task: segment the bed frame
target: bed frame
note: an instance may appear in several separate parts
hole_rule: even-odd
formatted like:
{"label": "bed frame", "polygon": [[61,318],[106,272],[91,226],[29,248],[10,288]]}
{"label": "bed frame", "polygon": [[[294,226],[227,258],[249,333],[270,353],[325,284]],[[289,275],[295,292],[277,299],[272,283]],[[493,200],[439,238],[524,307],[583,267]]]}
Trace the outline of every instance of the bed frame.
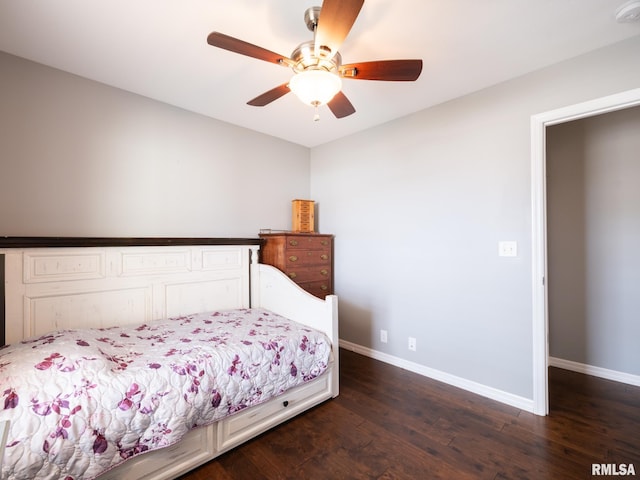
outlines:
{"label": "bed frame", "polygon": [[258,263],[259,239],[213,239],[29,238],[0,238],[0,280],[4,280],[5,287],[0,296],[0,320],[6,343],[11,343],[56,329],[134,324],[185,314],[221,309],[254,307],[266,309],[325,332],[332,342],[332,359],[328,372],[261,405],[249,408],[209,426],[193,429],[177,444],[135,457],[100,476],[100,480],[145,479],[157,480],[175,478],[233,448],[263,432],[338,394],[338,330],[337,297],[330,295],[322,300],[304,291],[276,268]]}

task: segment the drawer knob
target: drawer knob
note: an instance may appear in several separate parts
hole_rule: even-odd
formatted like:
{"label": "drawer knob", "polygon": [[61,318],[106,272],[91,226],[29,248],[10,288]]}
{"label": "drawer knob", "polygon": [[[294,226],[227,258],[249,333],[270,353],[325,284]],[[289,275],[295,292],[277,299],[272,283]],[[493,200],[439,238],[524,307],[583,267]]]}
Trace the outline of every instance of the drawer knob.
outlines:
{"label": "drawer knob", "polygon": [[328,290],[328,286],[327,285],[323,285],[319,288],[321,288],[321,290],[326,291]]}
{"label": "drawer knob", "polygon": [[323,260],[327,260],[328,259],[328,255],[326,254],[322,254],[320,258]]}
{"label": "drawer knob", "polygon": [[284,402],[283,400],[283,405],[284,407],[288,407],[289,403],[286,399]]}
{"label": "drawer knob", "polygon": [[296,240],[290,240],[289,243],[291,246],[296,246],[298,245],[298,241]]}
{"label": "drawer knob", "polygon": [[287,275],[292,279],[295,279],[297,276],[296,272],[292,272]]}
{"label": "drawer knob", "polygon": [[327,246],[328,245],[328,241],[326,240],[324,240],[320,243],[324,246]]}
{"label": "drawer knob", "polygon": [[324,276],[328,275],[328,270],[324,269],[323,269],[320,271],[321,275],[325,275]]}
{"label": "drawer knob", "polygon": [[296,262],[298,259],[298,257],[294,255],[293,255],[289,257],[289,261],[294,262]]}

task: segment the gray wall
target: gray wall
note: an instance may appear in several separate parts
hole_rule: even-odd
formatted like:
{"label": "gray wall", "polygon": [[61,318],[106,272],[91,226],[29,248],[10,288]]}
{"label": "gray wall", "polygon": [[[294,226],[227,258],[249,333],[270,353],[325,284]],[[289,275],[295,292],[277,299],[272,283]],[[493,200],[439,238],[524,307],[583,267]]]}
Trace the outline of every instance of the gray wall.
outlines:
{"label": "gray wall", "polygon": [[[528,399],[533,398],[532,332],[531,203],[530,119],[532,115],[640,86],[639,37],[550,67],[311,150],[311,196],[321,204],[320,230],[336,234],[336,290],[340,298],[340,336],[345,340]],[[497,257],[499,240],[518,241],[518,258]],[[417,337],[417,352],[407,350],[407,336]],[[389,330],[389,343],[379,341],[379,329]]]}
{"label": "gray wall", "polygon": [[260,228],[289,229],[291,220],[291,199],[309,197],[309,149],[195,114],[15,57],[0,52],[0,236],[23,236],[257,236]]}
{"label": "gray wall", "polygon": [[[340,297],[340,336],[346,340],[525,398],[532,398],[530,115],[640,86],[639,37],[621,43],[331,143],[309,150],[4,55],[0,54],[0,136],[2,171],[0,184],[0,235],[253,235],[259,227],[289,228],[291,199],[308,197],[318,201],[320,231],[336,234],[335,286]],[[499,240],[518,240],[518,258],[497,257]],[[417,337],[417,352],[407,351],[407,336]],[[389,330],[389,344],[379,343],[380,328]]]}
{"label": "gray wall", "polygon": [[584,364],[636,375],[640,374],[640,350],[637,343],[640,338],[640,177],[640,107],[636,107],[547,128],[548,265],[549,283],[549,335],[551,356]]}

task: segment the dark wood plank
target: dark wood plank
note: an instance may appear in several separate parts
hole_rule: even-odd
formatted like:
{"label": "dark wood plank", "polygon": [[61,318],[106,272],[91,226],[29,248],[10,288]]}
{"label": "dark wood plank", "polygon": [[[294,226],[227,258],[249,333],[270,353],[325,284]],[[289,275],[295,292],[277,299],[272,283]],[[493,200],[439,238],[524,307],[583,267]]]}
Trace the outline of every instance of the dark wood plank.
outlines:
{"label": "dark wood plank", "polygon": [[229,452],[184,476],[180,480],[225,479],[377,479],[392,480],[421,478],[438,479],[590,479],[592,463],[633,463],[640,474],[640,388],[552,368],[549,373],[551,414],[546,417],[537,416],[349,351],[341,350],[341,392],[339,396]]}
{"label": "dark wood plank", "polygon": [[260,238],[248,238],[186,237],[7,237],[0,237],[0,248],[42,248],[57,247],[61,248],[72,247],[113,247],[136,246],[163,246],[214,245],[260,245],[264,243]]}

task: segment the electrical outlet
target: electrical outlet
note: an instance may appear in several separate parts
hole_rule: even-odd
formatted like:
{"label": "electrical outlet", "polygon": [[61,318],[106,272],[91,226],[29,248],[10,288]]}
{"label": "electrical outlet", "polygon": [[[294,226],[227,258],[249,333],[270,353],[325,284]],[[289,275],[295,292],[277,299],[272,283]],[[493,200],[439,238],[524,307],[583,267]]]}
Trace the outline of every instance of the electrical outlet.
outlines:
{"label": "electrical outlet", "polygon": [[414,351],[416,351],[417,348],[416,343],[416,338],[412,337],[409,337],[408,340],[408,346],[409,350]]}
{"label": "electrical outlet", "polygon": [[383,343],[387,343],[388,341],[388,334],[387,330],[380,330],[380,341]]}

